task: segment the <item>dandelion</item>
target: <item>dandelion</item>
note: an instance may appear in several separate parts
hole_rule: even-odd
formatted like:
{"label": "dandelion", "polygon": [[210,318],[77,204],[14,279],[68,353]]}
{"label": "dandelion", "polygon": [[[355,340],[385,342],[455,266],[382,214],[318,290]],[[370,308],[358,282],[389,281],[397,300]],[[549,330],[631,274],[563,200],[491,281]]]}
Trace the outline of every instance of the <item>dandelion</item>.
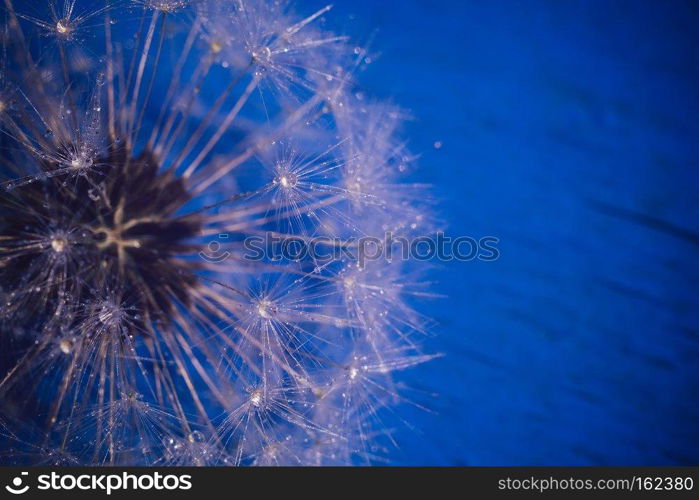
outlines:
{"label": "dandelion", "polygon": [[[94,24],[99,23],[99,18],[106,10],[107,6],[96,6],[94,2],[87,2],[87,5],[80,5],[77,0],[48,0],[47,5],[47,12],[36,15],[24,12],[15,12],[19,17],[35,25],[44,36],[53,38],[58,42],[76,42],[80,40],[81,35],[86,33]],[[9,8],[14,13],[13,7],[9,4]]]}
{"label": "dandelion", "polygon": [[46,8],[5,0],[0,53],[0,300],[0,439],[7,444],[1,458],[7,464],[192,465],[271,465],[368,463],[389,458],[391,406],[407,401],[393,375],[433,358],[420,347],[430,324],[413,307],[417,299],[429,295],[412,264],[386,259],[361,265],[344,257],[321,262],[312,254],[284,261],[246,258],[244,242],[250,237],[267,234],[304,241],[320,236],[330,247],[355,236],[381,236],[388,230],[407,235],[429,234],[434,228],[424,188],[401,180],[413,159],[397,132],[404,115],[388,104],[370,103],[353,91],[353,74],[366,53],[349,50],[346,38],[333,35],[325,26],[330,7],[297,16],[285,2],[269,0],[146,0],[99,3],[78,0],[48,1]]}

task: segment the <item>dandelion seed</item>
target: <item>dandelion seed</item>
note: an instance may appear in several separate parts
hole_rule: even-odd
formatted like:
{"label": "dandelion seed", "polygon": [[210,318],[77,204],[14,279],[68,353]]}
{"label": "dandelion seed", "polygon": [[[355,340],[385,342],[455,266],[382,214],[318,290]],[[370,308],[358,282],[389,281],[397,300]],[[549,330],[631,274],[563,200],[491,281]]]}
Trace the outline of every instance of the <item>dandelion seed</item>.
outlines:
{"label": "dandelion seed", "polygon": [[260,407],[262,400],[262,394],[260,390],[257,390],[253,391],[250,397],[250,403],[254,406],[258,408]]}
{"label": "dandelion seed", "polygon": [[56,24],[56,30],[58,34],[63,36],[65,37],[69,36],[72,30],[71,26],[70,25],[70,21],[67,19],[60,19]]}
{"label": "dandelion seed", "polygon": [[54,251],[59,253],[65,251],[65,250],[68,245],[68,241],[65,237],[59,236],[51,239],[51,246]]}
{"label": "dandelion seed", "polygon": [[259,302],[257,307],[257,311],[261,318],[268,319],[271,317],[271,303],[268,301],[264,300]]}

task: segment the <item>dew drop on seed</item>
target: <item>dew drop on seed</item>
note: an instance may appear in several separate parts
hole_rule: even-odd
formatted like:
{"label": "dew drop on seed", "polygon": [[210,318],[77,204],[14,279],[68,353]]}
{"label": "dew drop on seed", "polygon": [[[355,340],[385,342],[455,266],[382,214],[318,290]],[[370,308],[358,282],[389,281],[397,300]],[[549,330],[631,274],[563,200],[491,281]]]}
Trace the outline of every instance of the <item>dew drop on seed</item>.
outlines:
{"label": "dew drop on seed", "polygon": [[68,245],[68,242],[66,238],[62,237],[56,237],[51,239],[51,246],[52,248],[55,252],[60,253],[64,251]]}
{"label": "dew drop on seed", "polygon": [[188,437],[189,442],[194,443],[200,443],[204,441],[205,437],[203,433],[195,430],[195,431],[191,432]]}
{"label": "dew drop on seed", "polygon": [[64,339],[60,341],[59,346],[61,352],[65,354],[69,354],[71,351],[72,344],[71,344],[70,340],[66,339]]}

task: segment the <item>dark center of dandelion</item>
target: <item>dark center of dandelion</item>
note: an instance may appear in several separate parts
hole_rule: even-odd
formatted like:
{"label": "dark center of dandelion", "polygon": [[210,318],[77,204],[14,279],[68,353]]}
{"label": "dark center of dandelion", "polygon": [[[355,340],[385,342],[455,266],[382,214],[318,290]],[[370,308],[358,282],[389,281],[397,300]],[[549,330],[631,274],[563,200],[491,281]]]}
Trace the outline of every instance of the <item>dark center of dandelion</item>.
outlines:
{"label": "dark center of dandelion", "polygon": [[[196,262],[186,258],[195,251],[191,241],[199,232],[201,221],[197,216],[179,217],[177,211],[191,199],[183,181],[169,172],[161,172],[155,158],[149,152],[132,159],[117,151],[95,161],[93,167],[76,176],[52,176],[0,193],[0,283],[7,299],[3,307],[6,312],[27,318],[32,323],[65,309],[64,303],[92,304],[117,296],[126,303],[142,327],[152,321],[167,322],[178,303],[189,304],[191,290],[196,284]],[[47,170],[54,171],[57,167],[48,164]]]}

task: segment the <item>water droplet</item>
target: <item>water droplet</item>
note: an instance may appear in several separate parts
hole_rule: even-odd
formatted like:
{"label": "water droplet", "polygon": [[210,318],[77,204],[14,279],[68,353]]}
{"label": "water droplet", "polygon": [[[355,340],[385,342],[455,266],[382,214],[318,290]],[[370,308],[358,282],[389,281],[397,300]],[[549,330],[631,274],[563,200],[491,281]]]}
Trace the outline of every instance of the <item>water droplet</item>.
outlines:
{"label": "water droplet", "polygon": [[194,443],[200,443],[205,441],[205,437],[203,433],[196,430],[189,434],[188,438],[189,442]]}

